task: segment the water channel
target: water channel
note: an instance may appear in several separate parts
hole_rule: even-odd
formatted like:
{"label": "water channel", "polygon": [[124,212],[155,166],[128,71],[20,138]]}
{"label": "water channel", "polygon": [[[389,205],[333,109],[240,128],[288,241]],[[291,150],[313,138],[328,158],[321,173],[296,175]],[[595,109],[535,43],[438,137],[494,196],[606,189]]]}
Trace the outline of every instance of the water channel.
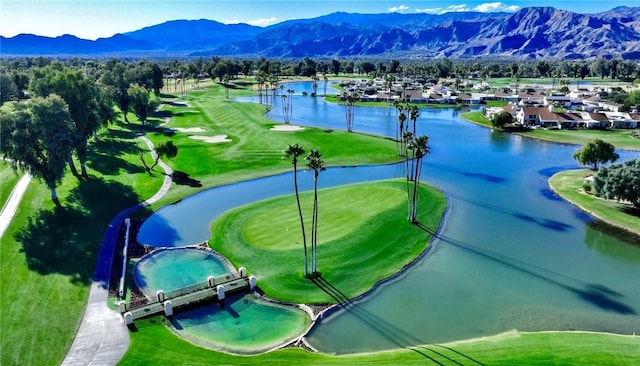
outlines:
{"label": "water channel", "polygon": [[[448,194],[450,206],[437,238],[432,242],[433,250],[400,276],[386,283],[352,305],[325,316],[308,336],[309,342],[320,351],[337,354],[375,351],[427,343],[445,342],[495,334],[513,329],[524,331],[555,330],[579,330],[604,331],[625,334],[640,333],[640,245],[627,235],[615,233],[599,224],[595,219],[562,200],[549,190],[547,180],[556,171],[579,167],[571,157],[576,146],[535,141],[518,136],[496,133],[458,118],[459,109],[421,109],[417,133],[430,135],[431,154],[424,161],[423,180],[438,186]],[[209,223],[225,210],[263,199],[292,192],[290,174],[283,174],[208,190],[156,211],[143,225],[138,236],[140,242],[158,246],[181,246],[200,243],[209,239]],[[292,124],[309,125],[335,129],[345,129],[344,107],[297,94],[294,98]],[[395,177],[403,174],[400,165],[329,169],[319,178],[322,187]],[[395,134],[395,111],[391,108],[357,107],[354,130],[390,136]],[[299,180],[304,190],[312,188],[311,173],[303,173]],[[270,117],[281,121],[281,110],[276,97]],[[309,83],[291,83],[287,88],[310,92]],[[640,157],[638,153],[620,151],[621,160]]]}

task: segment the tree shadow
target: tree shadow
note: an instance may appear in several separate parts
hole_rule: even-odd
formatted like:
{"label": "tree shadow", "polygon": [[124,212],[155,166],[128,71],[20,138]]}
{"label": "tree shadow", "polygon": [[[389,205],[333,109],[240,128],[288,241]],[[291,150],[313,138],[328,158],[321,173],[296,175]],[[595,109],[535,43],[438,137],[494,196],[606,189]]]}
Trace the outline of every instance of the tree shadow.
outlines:
{"label": "tree shadow", "polygon": [[422,163],[427,166],[439,169],[448,171],[471,178],[483,180],[490,183],[503,183],[507,182],[507,179],[497,176],[481,173],[465,171],[461,169],[456,169],[449,166],[442,165],[429,162]]}
{"label": "tree shadow", "polygon": [[141,199],[131,188],[120,183],[93,178],[77,182],[78,186],[69,193],[64,207],[40,211],[33,216],[27,218],[27,225],[15,233],[15,240],[22,244],[21,251],[25,254],[28,267],[32,270],[44,275],[56,273],[70,276],[73,284],[87,285],[91,283],[96,265],[96,258],[102,242],[102,236],[111,218],[123,209],[135,205]]}
{"label": "tree shadow", "polygon": [[[431,361],[439,365],[448,364],[452,362],[458,364],[462,364],[452,358],[434,350],[429,346],[418,346],[427,342],[404,330],[392,323],[380,317],[361,307],[340,290],[319,274],[310,277],[311,281],[319,288],[333,298],[342,309],[358,318],[371,329],[397,347],[410,350]],[[482,363],[458,351],[445,347],[454,353],[463,357],[468,360],[472,360],[478,364],[483,365]],[[445,363],[440,362],[436,357],[440,357]],[[434,355],[427,354],[426,350],[431,351]]]}
{"label": "tree shadow", "polygon": [[178,185],[184,185],[196,188],[201,187],[202,187],[202,185],[201,181],[190,177],[189,174],[181,171],[173,171],[172,178],[173,183],[174,183]]}
{"label": "tree shadow", "polygon": [[110,138],[105,138],[94,142],[87,153],[87,166],[96,171],[106,175],[117,175],[121,170],[125,170],[129,174],[143,173],[144,169],[138,165],[132,163],[120,157],[124,154],[138,155],[142,150],[137,145],[125,140]]}
{"label": "tree shadow", "polygon": [[570,225],[559,221],[538,217],[536,217],[520,212],[510,209],[467,198],[454,194],[450,194],[450,196],[465,202],[489,209],[490,209],[510,215],[521,220],[539,225],[546,228],[558,231],[566,231],[574,227]]}
{"label": "tree shadow", "polygon": [[[469,244],[438,234],[424,225],[418,222],[416,225],[440,240],[454,246],[476,255],[483,259],[489,260],[496,263],[546,282],[564,289],[574,294],[579,298],[603,310],[609,311],[625,315],[634,315],[638,313],[635,310],[615,297],[619,298],[623,296],[618,293],[601,284],[591,284],[540,268],[532,264],[516,260],[497,253],[475,247]],[[566,280],[570,280],[578,284],[578,286],[571,285],[560,280],[562,277]],[[548,274],[552,274],[559,279],[553,278]],[[548,275],[542,274],[547,271]]]}

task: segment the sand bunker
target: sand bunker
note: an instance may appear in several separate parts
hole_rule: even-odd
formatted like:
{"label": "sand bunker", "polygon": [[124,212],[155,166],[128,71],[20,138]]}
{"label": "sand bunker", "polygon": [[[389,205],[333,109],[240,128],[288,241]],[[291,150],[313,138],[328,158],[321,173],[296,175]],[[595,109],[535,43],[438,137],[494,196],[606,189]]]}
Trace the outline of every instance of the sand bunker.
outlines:
{"label": "sand bunker", "polygon": [[227,138],[227,135],[206,136],[192,135],[193,136],[189,136],[189,138],[197,140],[200,140],[206,143],[216,143],[231,142],[232,140]]}
{"label": "sand bunker", "polygon": [[278,125],[274,126],[269,130],[278,131],[295,131],[302,130],[305,128],[304,127],[293,125],[288,125],[284,124],[286,125]]}
{"label": "sand bunker", "polygon": [[176,127],[171,129],[180,132],[187,133],[202,132],[206,131],[204,129],[200,127],[197,127],[185,128]]}

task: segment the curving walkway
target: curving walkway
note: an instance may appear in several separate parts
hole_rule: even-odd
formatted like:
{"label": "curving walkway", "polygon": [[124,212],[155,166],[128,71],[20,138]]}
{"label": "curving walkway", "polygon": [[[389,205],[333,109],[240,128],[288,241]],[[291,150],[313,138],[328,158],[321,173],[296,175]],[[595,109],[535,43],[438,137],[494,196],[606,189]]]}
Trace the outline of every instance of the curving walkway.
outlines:
{"label": "curving walkway", "polygon": [[29,173],[25,173],[18,181],[14,187],[0,213],[0,237],[2,237],[7,229],[15,214],[23,196],[30,182],[32,177]]}
{"label": "curving walkway", "polygon": [[[117,311],[109,309],[107,304],[112,262],[115,250],[115,246],[120,228],[125,218],[138,209],[148,206],[163,197],[170,188],[172,181],[171,175],[174,171],[161,160],[158,165],[165,171],[164,183],[155,195],[143,202],[122,211],[111,220],[104,234],[98,256],[93,280],[90,291],[88,303],[82,320],[73,343],[61,365],[116,365],[127,350],[130,342],[128,329]],[[146,143],[154,160],[157,154],[151,141],[145,137],[138,137]]]}

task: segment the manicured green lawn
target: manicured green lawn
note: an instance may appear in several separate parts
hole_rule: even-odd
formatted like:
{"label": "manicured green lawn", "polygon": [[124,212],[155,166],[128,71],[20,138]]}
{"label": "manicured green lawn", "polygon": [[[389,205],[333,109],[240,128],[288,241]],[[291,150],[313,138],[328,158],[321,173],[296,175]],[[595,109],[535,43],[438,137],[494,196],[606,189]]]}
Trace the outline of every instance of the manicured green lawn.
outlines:
{"label": "manicured green lawn", "polygon": [[[408,222],[406,218],[407,207],[405,181],[396,180],[350,185],[319,191],[318,268],[325,280],[337,288],[349,299],[366,292],[377,282],[397,272],[425,250],[431,235],[423,229]],[[261,202],[228,212],[212,224],[212,238],[209,245],[230,259],[236,267],[244,266],[258,278],[258,285],[270,297],[296,303],[337,303],[335,299],[304,277],[302,237],[295,196],[291,195]],[[437,227],[447,204],[443,194],[432,187],[423,186],[420,191],[418,217],[420,223],[434,232]],[[301,195],[309,245],[311,234],[312,191]]]}
{"label": "manicured green lawn", "polygon": [[[201,187],[186,184],[174,186],[166,198],[157,204],[154,208],[194,193],[201,189],[245,179],[278,173],[292,169],[290,160],[282,159],[282,151],[290,144],[299,143],[308,151],[313,148],[320,149],[328,166],[345,166],[389,163],[399,161],[396,150],[396,143],[389,139],[374,136],[308,127],[299,131],[288,132],[270,131],[275,123],[264,116],[266,106],[257,104],[233,102],[225,99],[223,88],[217,85],[206,91],[193,91],[183,101],[189,103],[187,107],[165,105],[163,111],[172,114],[171,123],[153,130],[146,135],[157,144],[171,139],[179,148],[178,156],[167,162],[175,170],[186,173],[193,183],[197,182]],[[217,143],[208,143],[188,137],[197,135],[206,136],[227,135],[231,142]],[[177,132],[169,137],[163,132],[165,128],[201,128],[203,132]],[[248,95],[248,91],[244,89],[233,89],[232,96]],[[295,115],[295,103],[293,109]]]}
{"label": "manicured green lawn", "polygon": [[492,127],[492,124],[490,120],[486,118],[482,112],[478,111],[474,112],[470,112],[461,114],[461,118],[463,118],[474,123],[489,127]]}
{"label": "manicured green lawn", "polygon": [[18,174],[11,168],[10,163],[0,159],[0,208],[4,206],[15,185],[21,176]]}
{"label": "manicured green lawn", "polygon": [[590,170],[571,170],[554,174],[549,180],[550,187],[562,197],[566,200],[610,224],[635,233],[640,237],[640,210],[634,209],[632,205],[619,203],[615,201],[602,199],[592,195],[584,193],[582,188],[583,182],[583,177],[588,174],[593,174],[594,172]]}
{"label": "manicured green lawn", "polygon": [[90,179],[80,181],[68,173],[57,190],[64,209],[55,209],[48,190],[40,181],[32,180],[15,217],[2,238],[0,254],[0,310],[2,347],[0,365],[53,365],[61,362],[71,344],[85,307],[90,284],[95,268],[97,252],[108,223],[118,212],[152,195],[160,187],[162,176],[149,177],[143,170],[139,162],[137,141],[130,135],[115,131],[100,133],[100,139],[90,147],[88,167]]}
{"label": "manicured green lawn", "polygon": [[513,333],[469,341],[438,345],[415,346],[394,351],[357,355],[335,356],[309,352],[301,349],[285,349],[255,356],[236,356],[207,350],[179,339],[162,325],[159,318],[154,318],[137,322],[138,332],[132,333],[131,347],[119,365],[159,364],[200,365],[220,364],[231,365],[261,365],[265,364],[280,365],[294,364],[299,365],[394,365],[398,364],[415,365],[583,365],[613,365],[618,366],[635,365],[640,357],[640,338],[636,337],[601,334],[577,333]]}

